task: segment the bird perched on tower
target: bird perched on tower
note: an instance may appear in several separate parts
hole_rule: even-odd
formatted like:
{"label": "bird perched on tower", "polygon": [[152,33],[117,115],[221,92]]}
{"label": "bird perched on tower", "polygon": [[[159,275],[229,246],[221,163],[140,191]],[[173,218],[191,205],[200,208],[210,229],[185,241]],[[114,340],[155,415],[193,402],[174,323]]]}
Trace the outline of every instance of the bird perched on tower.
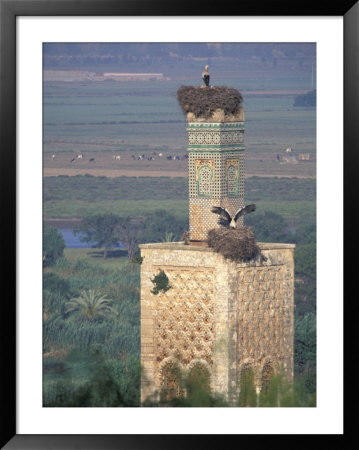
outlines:
{"label": "bird perched on tower", "polygon": [[208,70],[208,64],[207,66],[206,64],[205,69],[202,73],[202,78],[204,82],[207,87],[209,86],[210,76]]}
{"label": "bird perched on tower", "polygon": [[220,215],[220,217],[217,223],[227,228],[236,228],[238,218],[256,210],[256,205],[254,204],[250,204],[243,208],[240,208],[232,217],[231,215],[226,208],[218,207],[220,206],[215,206],[212,208],[212,212]]}

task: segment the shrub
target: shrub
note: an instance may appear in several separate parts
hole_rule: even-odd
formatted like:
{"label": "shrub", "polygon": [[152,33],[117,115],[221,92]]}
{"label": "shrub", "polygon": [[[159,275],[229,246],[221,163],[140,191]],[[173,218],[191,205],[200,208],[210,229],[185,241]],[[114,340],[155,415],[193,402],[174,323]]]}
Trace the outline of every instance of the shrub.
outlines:
{"label": "shrub", "polygon": [[63,256],[63,252],[65,247],[65,243],[62,234],[58,232],[55,228],[45,225],[44,224],[43,233],[43,266],[46,267],[54,264],[59,257]]}
{"label": "shrub", "polygon": [[169,280],[167,276],[163,270],[159,270],[161,271],[152,279],[151,280],[154,285],[154,289],[150,291],[156,295],[161,291],[165,292],[169,290],[171,287],[169,283]]}
{"label": "shrub", "polygon": [[61,295],[64,295],[68,293],[70,289],[70,287],[69,283],[66,279],[51,272],[45,272],[43,275],[43,289],[48,291],[52,293],[57,293]]}

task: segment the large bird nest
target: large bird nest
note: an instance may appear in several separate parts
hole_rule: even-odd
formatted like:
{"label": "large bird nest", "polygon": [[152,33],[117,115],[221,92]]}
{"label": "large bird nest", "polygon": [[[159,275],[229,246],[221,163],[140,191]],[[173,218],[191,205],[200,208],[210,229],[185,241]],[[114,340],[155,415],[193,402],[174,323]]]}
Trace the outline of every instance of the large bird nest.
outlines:
{"label": "large bird nest", "polygon": [[197,118],[203,118],[208,119],[213,116],[213,114],[219,110],[223,111],[225,116],[235,116],[239,111],[240,106],[243,100],[242,94],[236,89],[222,86],[220,87],[207,87],[181,86],[177,92],[177,98],[184,113],[192,113]]}
{"label": "large bird nest", "polygon": [[209,230],[207,236],[208,242],[208,246],[212,248],[216,252],[220,253],[227,259],[237,262],[248,262],[260,257],[263,261],[267,259],[262,255],[259,247],[256,243],[254,234],[249,227],[244,226],[236,229],[222,227]]}

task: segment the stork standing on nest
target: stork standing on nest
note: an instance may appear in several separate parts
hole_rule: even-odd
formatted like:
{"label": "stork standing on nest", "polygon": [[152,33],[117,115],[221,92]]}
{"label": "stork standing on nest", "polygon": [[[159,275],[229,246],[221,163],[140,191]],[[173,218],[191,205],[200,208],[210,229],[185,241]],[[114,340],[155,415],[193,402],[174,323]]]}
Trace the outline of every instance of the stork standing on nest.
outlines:
{"label": "stork standing on nest", "polygon": [[207,87],[209,86],[210,76],[208,70],[208,64],[207,66],[206,64],[205,69],[202,73],[202,78],[204,82]]}
{"label": "stork standing on nest", "polygon": [[212,208],[212,212],[220,215],[220,217],[217,223],[227,228],[236,228],[239,217],[243,216],[251,212],[255,211],[256,207],[255,204],[250,204],[240,209],[232,216],[226,208],[218,207],[220,206],[215,206]]}

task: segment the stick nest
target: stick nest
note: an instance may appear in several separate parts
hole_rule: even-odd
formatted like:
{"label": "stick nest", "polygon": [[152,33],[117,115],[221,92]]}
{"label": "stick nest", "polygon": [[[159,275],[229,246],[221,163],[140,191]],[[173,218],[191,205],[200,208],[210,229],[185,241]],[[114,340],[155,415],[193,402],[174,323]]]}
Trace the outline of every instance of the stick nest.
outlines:
{"label": "stick nest", "polygon": [[263,260],[267,259],[262,255],[259,247],[256,243],[254,234],[249,227],[244,226],[236,229],[226,228],[217,228],[209,230],[207,235],[208,241],[208,246],[212,248],[216,252],[222,254],[227,259],[237,262],[248,262],[259,257]]}
{"label": "stick nest", "polygon": [[225,87],[208,87],[181,86],[177,92],[177,99],[184,113],[191,113],[198,118],[199,117],[207,119],[211,117],[217,110],[223,110],[226,116],[236,115],[243,100],[242,94],[237,89]]}

